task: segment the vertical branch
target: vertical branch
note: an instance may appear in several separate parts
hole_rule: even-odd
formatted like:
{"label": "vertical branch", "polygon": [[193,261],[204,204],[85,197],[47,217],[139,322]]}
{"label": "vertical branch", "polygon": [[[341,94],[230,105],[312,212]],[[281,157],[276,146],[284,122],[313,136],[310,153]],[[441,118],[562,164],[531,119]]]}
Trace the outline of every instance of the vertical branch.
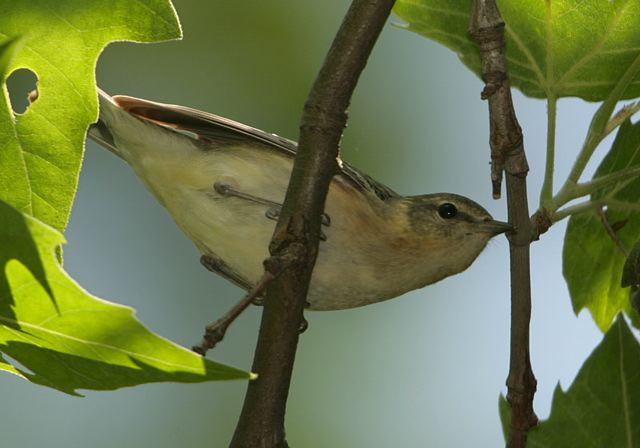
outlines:
{"label": "vertical branch", "polygon": [[286,404],[306,295],[318,248],[322,212],[331,179],[338,169],[337,162],[339,143],[347,118],[346,111],[360,74],[392,8],[395,0],[354,0],[335,38],[306,102],[300,128],[299,146],[281,214],[269,249],[272,256],[264,265],[269,272],[283,271],[268,288],[252,370],[259,374],[258,379],[249,383],[242,411],[230,447],[286,447],[284,420]]}
{"label": "vertical branch", "polygon": [[494,197],[499,195],[500,184],[496,185],[496,179],[500,179],[503,168],[506,173],[507,199],[509,220],[516,230],[510,237],[511,299],[511,332],[510,367],[507,382],[509,402],[511,406],[511,423],[507,445],[511,448],[525,448],[528,429],[538,422],[533,410],[533,399],[536,389],[536,381],[531,368],[529,349],[529,329],[531,310],[531,297],[529,265],[530,223],[527,199],[526,178],[528,167],[524,150],[522,134],[513,107],[504,51],[504,24],[494,0],[473,0],[470,24],[470,34],[480,48],[483,78],[486,84],[482,97],[489,102],[492,157],[492,177]]}

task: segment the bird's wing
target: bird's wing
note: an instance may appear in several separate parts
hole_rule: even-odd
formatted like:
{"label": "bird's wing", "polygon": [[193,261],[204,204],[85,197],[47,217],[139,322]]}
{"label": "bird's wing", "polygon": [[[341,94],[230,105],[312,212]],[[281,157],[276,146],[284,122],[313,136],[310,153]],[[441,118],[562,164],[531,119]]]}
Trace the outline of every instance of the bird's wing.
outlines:
{"label": "bird's wing", "polygon": [[[290,157],[295,155],[298,145],[292,141],[274,134],[268,133],[232,120],[212,114],[183,106],[165,104],[149,101],[127,96],[114,96],[113,98],[120,107],[134,115],[180,132],[193,133],[199,139],[220,144],[230,144],[251,141],[261,143]],[[340,161],[341,176],[359,190],[371,194],[384,201],[399,196],[394,191],[348,164]]]}

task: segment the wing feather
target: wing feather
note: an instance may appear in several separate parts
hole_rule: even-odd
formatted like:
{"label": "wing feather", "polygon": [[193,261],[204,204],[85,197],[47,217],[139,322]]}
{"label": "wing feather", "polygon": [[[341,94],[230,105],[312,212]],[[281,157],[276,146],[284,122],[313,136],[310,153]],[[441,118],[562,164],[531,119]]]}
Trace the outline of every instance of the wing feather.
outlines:
{"label": "wing feather", "polygon": [[[215,144],[232,144],[239,143],[249,140],[262,144],[269,148],[276,150],[290,157],[294,157],[297,150],[297,145],[294,141],[278,136],[217,115],[182,106],[159,103],[126,96],[113,96],[114,101],[125,110],[134,115],[180,132],[195,134],[198,139],[211,142]],[[375,195],[379,199],[384,201],[399,196],[396,192],[347,163],[340,161],[340,175],[351,184],[362,192]]]}

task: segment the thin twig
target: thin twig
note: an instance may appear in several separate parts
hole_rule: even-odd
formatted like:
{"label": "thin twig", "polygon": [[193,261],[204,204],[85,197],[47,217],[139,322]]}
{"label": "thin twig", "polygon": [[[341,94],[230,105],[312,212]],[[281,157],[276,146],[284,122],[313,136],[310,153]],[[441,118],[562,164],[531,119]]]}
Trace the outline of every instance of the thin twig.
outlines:
{"label": "thin twig", "polygon": [[507,445],[511,448],[525,448],[528,430],[538,422],[532,407],[537,384],[531,368],[529,349],[529,328],[531,311],[530,267],[529,250],[531,234],[527,200],[526,179],[528,168],[523,143],[522,133],[514,111],[506,68],[504,45],[504,24],[494,0],[473,0],[470,27],[471,37],[477,42],[480,49],[483,78],[486,84],[483,95],[489,102],[492,157],[493,168],[492,173],[493,193],[496,198],[496,178],[500,178],[502,174],[495,171],[504,169],[506,175],[507,197],[509,221],[517,230],[509,235],[511,278],[511,336],[510,367],[507,381],[508,391],[507,398],[511,406],[511,423]]}
{"label": "thin twig", "polygon": [[284,429],[285,410],[304,306],[321,233],[321,217],[330,182],[338,167],[337,162],[339,142],[347,119],[346,112],[354,89],[371,51],[390,13],[395,0],[354,0],[346,15],[308,97],[301,122],[299,146],[281,214],[269,249],[272,257],[289,257],[294,261],[290,269],[284,270],[268,288],[252,370],[259,375],[258,379],[249,383],[242,411],[230,447],[235,448],[276,448],[287,447]]}

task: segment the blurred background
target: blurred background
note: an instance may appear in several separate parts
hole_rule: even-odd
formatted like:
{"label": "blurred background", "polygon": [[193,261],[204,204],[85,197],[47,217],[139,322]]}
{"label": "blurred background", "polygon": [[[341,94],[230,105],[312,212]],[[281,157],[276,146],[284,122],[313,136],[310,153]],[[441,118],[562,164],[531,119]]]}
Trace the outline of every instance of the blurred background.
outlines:
{"label": "blurred background", "polygon": [[[508,243],[502,236],[494,240],[467,272],[394,300],[350,311],[306,313],[310,328],[301,338],[289,400],[286,429],[291,447],[419,447],[504,446],[496,407],[508,370],[509,332]],[[185,33],[182,41],[148,45],[115,42],[104,51],[97,68],[98,84],[110,94],[125,94],[207,110],[296,140],[301,110],[311,84],[349,3],[345,0],[302,2],[291,0],[212,1],[174,0]],[[445,191],[466,195],[483,204],[497,219],[506,219],[506,202],[490,199],[487,104],[479,100],[482,85],[449,50],[392,25],[401,21],[394,16],[386,27],[355,92],[342,150],[343,158],[399,192],[407,195]],[[76,201],[66,236],[65,267],[72,277],[95,295],[134,307],[139,318],[151,329],[187,347],[199,341],[204,325],[218,317],[242,296],[242,291],[200,267],[196,250],[123,162],[89,142]],[[230,441],[246,390],[244,381],[195,385],[157,384],[109,392],[87,392],[85,398],[75,398],[4,375],[0,379],[0,395],[6,405],[0,409],[0,430],[4,446],[45,447],[226,447]],[[565,224],[559,224],[532,247],[533,316],[532,321],[532,364],[539,383],[535,407],[541,419],[548,416],[552,392],[559,381],[565,389],[602,336],[586,313],[574,316],[561,272],[561,253]],[[531,169],[529,181],[531,211],[536,208],[542,178],[546,132],[546,104],[514,94]],[[557,179],[567,174],[596,106],[578,100],[562,100],[559,105]],[[243,315],[210,356],[222,362],[250,370],[261,311],[255,306]]]}

